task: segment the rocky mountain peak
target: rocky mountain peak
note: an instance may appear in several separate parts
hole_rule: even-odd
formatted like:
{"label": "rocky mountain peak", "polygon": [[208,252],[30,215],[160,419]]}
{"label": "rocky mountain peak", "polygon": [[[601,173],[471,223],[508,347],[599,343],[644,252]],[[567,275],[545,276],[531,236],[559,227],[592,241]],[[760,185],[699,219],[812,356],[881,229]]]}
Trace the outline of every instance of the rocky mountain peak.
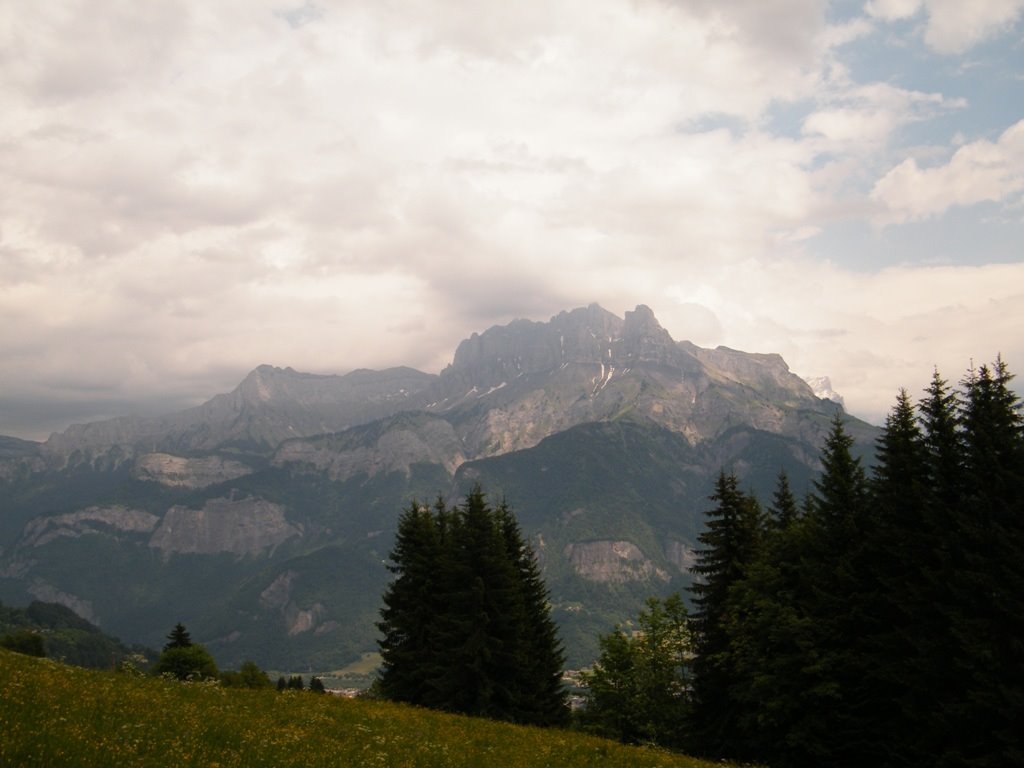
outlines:
{"label": "rocky mountain peak", "polygon": [[674,341],[668,332],[660,325],[651,309],[645,305],[638,305],[634,311],[625,313],[622,338],[623,351],[630,362],[650,362],[665,363],[677,356],[678,350]]}
{"label": "rocky mountain peak", "polygon": [[285,369],[278,368],[267,364],[262,364],[249,373],[238,386],[236,390],[243,400],[254,402],[267,402],[273,397],[274,391],[280,384],[283,377],[289,373],[295,373],[291,368]]}
{"label": "rocky mountain peak", "polygon": [[657,320],[649,307],[641,304],[622,319],[596,304],[559,313],[546,323],[518,319],[504,326],[495,326],[480,334],[475,333],[458,346],[452,364],[441,374],[444,380],[470,386],[496,386],[526,374],[550,371],[565,363],[628,364],[632,361],[663,361],[676,352],[674,341]]}

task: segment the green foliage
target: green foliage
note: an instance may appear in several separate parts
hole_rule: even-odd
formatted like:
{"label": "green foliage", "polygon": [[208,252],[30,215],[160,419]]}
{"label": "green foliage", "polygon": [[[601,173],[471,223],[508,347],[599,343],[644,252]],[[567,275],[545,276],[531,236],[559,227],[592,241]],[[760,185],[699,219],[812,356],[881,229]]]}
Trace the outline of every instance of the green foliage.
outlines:
{"label": "green foliage", "polygon": [[27,629],[23,629],[0,636],[0,647],[19,653],[31,656],[40,657],[46,657],[43,638],[38,632]]}
{"label": "green foliage", "polygon": [[712,768],[712,764],[659,750],[629,747],[582,734],[549,729],[527,728],[487,720],[462,717],[386,702],[351,700],[330,696],[279,696],[271,691],[227,689],[215,685],[181,686],[161,680],[70,668],[54,662],[0,651],[0,734],[0,766],[61,766],[65,768],[181,768],[185,766],[231,768],[320,768],[367,765],[442,768],[574,766],[580,768]]}
{"label": "green foliage", "polygon": [[561,723],[568,717],[560,675],[564,657],[550,614],[546,590],[530,548],[525,543],[512,513],[504,504],[492,509],[479,487],[470,492],[461,506],[450,509],[439,499],[432,510],[414,502],[401,516],[389,567],[395,577],[384,597],[379,626],[382,663],[380,691],[391,699],[462,713],[542,725]]}
{"label": "green foliage", "polygon": [[63,605],[34,601],[25,608],[13,608],[0,605],[0,636],[28,632],[38,635],[46,656],[74,665],[95,668],[111,668],[126,659],[133,658],[136,665],[145,668],[156,655],[152,650],[138,646],[126,646],[116,638],[108,636],[99,629]]}
{"label": "green foliage", "polygon": [[691,725],[693,744],[700,753],[730,755],[733,749],[731,735],[741,714],[730,691],[736,684],[737,673],[730,660],[728,618],[733,611],[730,591],[745,575],[758,554],[767,526],[767,521],[756,499],[740,491],[736,477],[722,472],[717,480],[715,494],[710,498],[718,504],[708,514],[707,527],[698,539],[705,548],[697,552],[697,562],[691,569],[698,577],[692,588],[695,609],[692,621],[694,635],[693,690],[694,706]]}
{"label": "green foliage", "polygon": [[600,637],[601,655],[591,671],[582,677],[586,689],[586,705],[580,719],[587,730],[629,743],[643,743],[678,748],[684,744],[685,728],[690,708],[689,685],[689,667],[693,655],[686,607],[678,594],[665,599],[649,598],[646,609],[638,614],[635,630],[628,632],[618,625],[612,633]]}
{"label": "green foliage", "polygon": [[260,689],[267,689],[272,688],[273,684],[267,674],[254,661],[245,661],[238,671],[224,671],[220,673],[220,680],[222,685],[229,687]]}
{"label": "green foliage", "polygon": [[204,680],[217,680],[219,675],[214,659],[202,645],[193,644],[188,646],[169,647],[162,652],[154,668],[154,674],[164,676],[169,676],[183,681]]}

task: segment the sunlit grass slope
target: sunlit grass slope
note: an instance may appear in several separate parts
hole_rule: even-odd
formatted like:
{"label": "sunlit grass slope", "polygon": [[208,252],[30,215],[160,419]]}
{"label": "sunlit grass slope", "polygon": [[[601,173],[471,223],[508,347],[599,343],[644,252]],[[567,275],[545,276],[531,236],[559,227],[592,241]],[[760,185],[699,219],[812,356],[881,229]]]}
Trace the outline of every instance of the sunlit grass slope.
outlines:
{"label": "sunlit grass slope", "polygon": [[80,669],[0,650],[0,766],[137,766],[177,768],[184,766],[306,767],[331,766],[476,766],[483,767],[596,766],[700,768],[710,763],[652,750],[633,748],[571,732],[522,727],[438,713],[389,703],[355,701],[303,692],[250,691],[168,681]]}

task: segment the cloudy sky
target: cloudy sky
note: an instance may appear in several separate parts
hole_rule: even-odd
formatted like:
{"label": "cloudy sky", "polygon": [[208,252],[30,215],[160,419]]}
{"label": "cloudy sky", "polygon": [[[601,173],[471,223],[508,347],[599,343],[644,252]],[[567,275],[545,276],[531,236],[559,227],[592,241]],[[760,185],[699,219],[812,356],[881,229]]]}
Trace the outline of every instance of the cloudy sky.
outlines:
{"label": "cloudy sky", "polygon": [[460,338],[518,317],[539,320],[595,301],[617,314],[646,303],[675,338],[757,352],[778,352],[803,376],[829,375],[853,413],[878,422],[902,386],[920,393],[936,364],[950,380],[1001,352],[1014,372],[1024,372],[1024,0],[561,0],[459,3],[442,0],[125,0],[0,1],[0,433],[38,439],[77,420],[174,411],[231,388],[261,362],[324,374],[405,364],[436,373],[448,363]]}

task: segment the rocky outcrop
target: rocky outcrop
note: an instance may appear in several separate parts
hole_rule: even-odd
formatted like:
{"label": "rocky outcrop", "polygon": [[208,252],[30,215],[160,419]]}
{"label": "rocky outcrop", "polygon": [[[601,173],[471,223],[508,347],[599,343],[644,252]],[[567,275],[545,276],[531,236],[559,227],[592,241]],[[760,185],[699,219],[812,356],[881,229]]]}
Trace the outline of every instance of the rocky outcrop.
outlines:
{"label": "rocky outcrop", "polygon": [[86,535],[148,534],[156,528],[161,518],[153,514],[120,506],[93,506],[82,510],[55,516],[40,517],[31,521],[25,526],[20,543],[21,547],[40,547],[60,537],[77,538]]}
{"label": "rocky outcrop", "polygon": [[237,555],[256,555],[281,544],[294,536],[302,536],[302,530],[287,521],[283,507],[261,499],[251,497],[244,499],[218,499],[207,501],[202,509],[198,510],[180,506],[173,507],[166,512],[161,523],[149,541],[149,546],[169,554],[206,554],[229,553]]}
{"label": "rocky outcrop", "polygon": [[321,634],[332,629],[320,623],[326,612],[324,605],[318,602],[303,609],[292,600],[293,587],[299,577],[295,571],[289,570],[282,573],[267,587],[260,593],[260,605],[262,609],[279,613],[288,635],[293,636],[314,630]]}
{"label": "rocky outcrop", "polygon": [[216,456],[197,458],[186,458],[164,453],[150,453],[137,458],[133,468],[133,474],[137,479],[155,482],[166,486],[196,489],[236,479],[252,473],[252,468],[241,462]]}
{"label": "rocky outcrop", "polygon": [[350,430],[340,434],[285,442],[276,453],[272,461],[275,466],[287,466],[302,471],[324,472],[333,480],[344,481],[359,475],[371,477],[381,473],[398,472],[408,476],[414,463],[439,464],[452,474],[466,459],[462,443],[450,423],[443,419],[426,415],[403,414],[367,428]]}
{"label": "rocky outcrop", "polygon": [[586,580],[605,583],[619,583],[657,579],[666,583],[671,578],[667,572],[657,566],[631,541],[603,541],[578,542],[567,545],[563,552],[576,574]]}

